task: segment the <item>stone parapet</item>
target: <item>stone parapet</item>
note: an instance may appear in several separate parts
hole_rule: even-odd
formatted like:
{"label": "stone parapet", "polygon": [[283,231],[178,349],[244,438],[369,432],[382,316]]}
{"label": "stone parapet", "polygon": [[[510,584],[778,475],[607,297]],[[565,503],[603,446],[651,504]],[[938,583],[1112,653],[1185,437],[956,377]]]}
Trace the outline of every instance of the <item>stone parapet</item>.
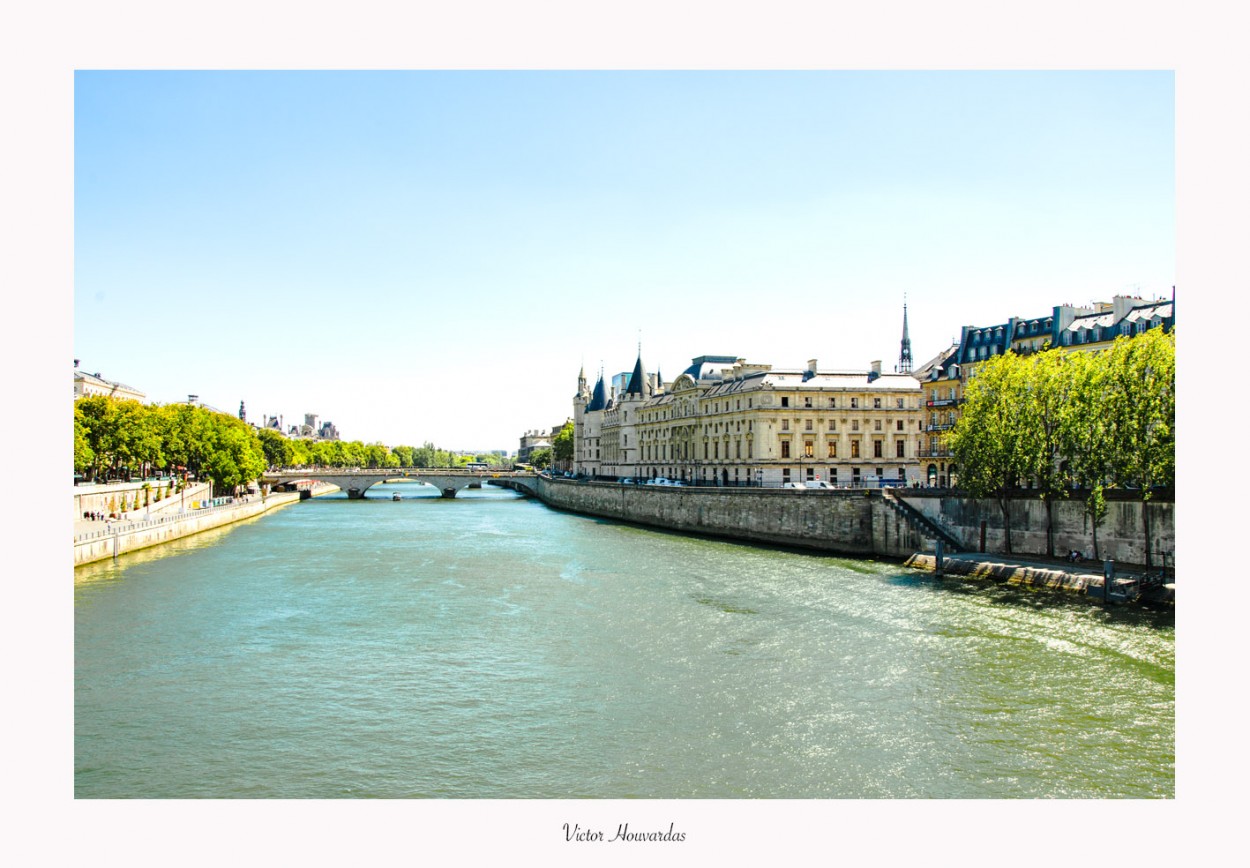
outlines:
{"label": "stone parapet", "polygon": [[257,516],[272,509],[298,502],[300,498],[299,492],[273,494],[244,502],[205,509],[191,510],[186,513],[143,521],[113,523],[104,528],[77,536],[74,541],[74,566],[90,563],[185,537],[214,528]]}

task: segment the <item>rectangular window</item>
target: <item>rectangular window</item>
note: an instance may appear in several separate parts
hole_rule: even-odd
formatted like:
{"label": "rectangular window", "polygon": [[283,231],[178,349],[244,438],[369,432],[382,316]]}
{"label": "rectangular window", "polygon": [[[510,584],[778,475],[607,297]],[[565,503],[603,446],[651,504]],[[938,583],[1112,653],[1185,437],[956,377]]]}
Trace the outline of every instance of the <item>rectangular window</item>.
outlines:
{"label": "rectangular window", "polygon": [[789,396],[781,396],[781,407],[789,407]]}
{"label": "rectangular window", "polygon": [[830,397],[829,402],[829,406],[832,408],[836,408],[837,404],[837,400],[836,397]]}
{"label": "rectangular window", "polygon": [[812,408],[812,396],[804,396],[804,408]]}
{"label": "rectangular window", "polygon": [[852,420],[852,431],[859,431],[859,420]]}
{"label": "rectangular window", "polygon": [[850,400],[850,405],[851,409],[858,409],[858,398],[853,396]]}
{"label": "rectangular window", "polygon": [[781,443],[781,458],[790,458],[790,441],[784,439]]}
{"label": "rectangular window", "polygon": [[783,483],[790,482],[790,474],[791,472],[789,468],[783,468],[782,473]]}
{"label": "rectangular window", "polygon": [[873,405],[874,409],[881,409],[881,398],[873,398]]}
{"label": "rectangular window", "polygon": [[874,445],[874,457],[878,458],[883,457],[883,445],[881,440],[874,440],[873,447]]}
{"label": "rectangular window", "polygon": [[784,418],[781,422],[781,431],[789,431],[789,420]]}
{"label": "rectangular window", "polygon": [[814,441],[804,441],[804,453],[805,457],[809,458],[814,457]]}
{"label": "rectangular window", "polygon": [[748,439],[747,443],[748,449],[748,454],[747,456],[750,460],[753,456],[753,441]]}
{"label": "rectangular window", "polygon": [[828,429],[831,433],[836,431],[836,423],[834,420],[830,420],[828,424]]}
{"label": "rectangular window", "polygon": [[805,421],[805,431],[813,431],[813,421],[809,419]]}
{"label": "rectangular window", "polygon": [[828,449],[827,450],[829,458],[837,458],[836,442],[830,441],[827,445]]}
{"label": "rectangular window", "polygon": [[903,420],[896,420],[896,431],[904,431],[904,424]]}
{"label": "rectangular window", "polygon": [[896,441],[896,457],[901,458],[905,458],[905,441],[900,439]]}
{"label": "rectangular window", "polygon": [[898,409],[904,409],[904,399],[899,397],[896,401],[896,405]]}
{"label": "rectangular window", "polygon": [[874,421],[874,431],[882,431],[882,421],[878,419]]}
{"label": "rectangular window", "polygon": [[851,441],[851,458],[860,458],[860,441],[856,439]]}
{"label": "rectangular window", "polygon": [[713,444],[714,448],[714,452],[713,456],[714,460],[719,458],[719,441]]}

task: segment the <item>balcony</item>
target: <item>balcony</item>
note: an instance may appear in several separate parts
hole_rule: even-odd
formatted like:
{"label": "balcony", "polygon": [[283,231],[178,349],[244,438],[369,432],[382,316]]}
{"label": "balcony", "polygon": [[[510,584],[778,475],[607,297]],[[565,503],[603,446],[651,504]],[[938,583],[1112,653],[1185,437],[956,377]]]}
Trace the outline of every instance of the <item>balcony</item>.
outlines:
{"label": "balcony", "polygon": [[921,448],[917,453],[918,458],[932,459],[935,458],[950,458],[951,454],[950,450],[944,447],[936,449]]}
{"label": "balcony", "polygon": [[962,403],[964,399],[960,398],[948,398],[944,399],[926,400],[925,406],[934,408],[939,407],[956,406]]}
{"label": "balcony", "polygon": [[953,423],[939,423],[926,425],[924,430],[927,432],[940,432],[948,430],[953,427]]}

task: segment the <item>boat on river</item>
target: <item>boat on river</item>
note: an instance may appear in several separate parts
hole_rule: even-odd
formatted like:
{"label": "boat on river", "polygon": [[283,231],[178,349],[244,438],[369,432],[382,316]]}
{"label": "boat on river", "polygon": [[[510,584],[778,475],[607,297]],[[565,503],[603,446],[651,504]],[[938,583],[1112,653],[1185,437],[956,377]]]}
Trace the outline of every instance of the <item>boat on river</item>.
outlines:
{"label": "boat on river", "polygon": [[392,496],[392,501],[400,501],[403,499],[401,494],[398,492],[394,492]]}

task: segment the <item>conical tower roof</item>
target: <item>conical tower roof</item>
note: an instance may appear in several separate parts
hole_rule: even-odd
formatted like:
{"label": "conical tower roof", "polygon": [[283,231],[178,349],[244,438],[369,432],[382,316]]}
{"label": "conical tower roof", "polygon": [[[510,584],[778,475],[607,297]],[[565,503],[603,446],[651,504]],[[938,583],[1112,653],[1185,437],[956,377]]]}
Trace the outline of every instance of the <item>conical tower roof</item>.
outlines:
{"label": "conical tower roof", "polygon": [[593,392],[592,397],[589,403],[586,407],[586,412],[604,410],[607,404],[606,389],[602,373],[600,373]]}
{"label": "conical tower roof", "polygon": [[646,396],[650,394],[650,386],[647,380],[647,375],[641,357],[640,352],[636,362],[625,394],[631,395]]}

